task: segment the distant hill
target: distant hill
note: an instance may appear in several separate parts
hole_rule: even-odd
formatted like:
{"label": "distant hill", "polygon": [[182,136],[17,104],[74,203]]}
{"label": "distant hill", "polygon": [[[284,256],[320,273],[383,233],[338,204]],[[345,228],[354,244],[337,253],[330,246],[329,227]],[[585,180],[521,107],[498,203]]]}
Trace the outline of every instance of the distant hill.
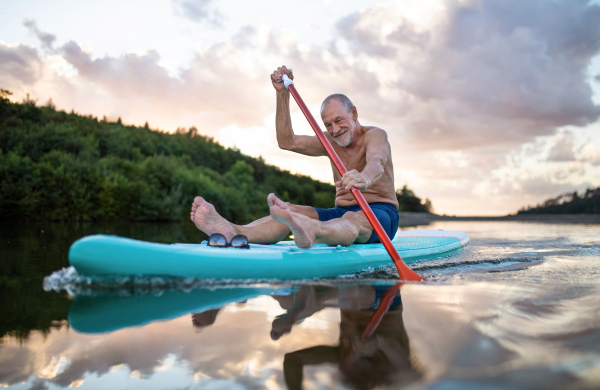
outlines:
{"label": "distant hill", "polygon": [[558,197],[549,199],[542,203],[535,206],[529,206],[519,210],[517,214],[600,214],[600,187],[594,189],[587,189],[585,193],[580,196],[576,190],[576,192],[559,195]]}
{"label": "distant hill", "polygon": [[236,223],[246,223],[268,214],[267,194],[273,192],[286,201],[320,207],[334,207],[335,187],[331,184],[319,182],[307,176],[295,175],[233,149],[223,147],[211,138],[200,134],[196,128],[179,129],[174,134],[149,129],[148,125],[141,127],[123,125],[120,119],[115,122],[57,110],[51,102],[41,107],[29,98],[20,103],[10,102],[8,91],[0,90],[0,220],[106,220],[161,221],[188,219],[192,199],[198,194],[211,201],[224,217]]}

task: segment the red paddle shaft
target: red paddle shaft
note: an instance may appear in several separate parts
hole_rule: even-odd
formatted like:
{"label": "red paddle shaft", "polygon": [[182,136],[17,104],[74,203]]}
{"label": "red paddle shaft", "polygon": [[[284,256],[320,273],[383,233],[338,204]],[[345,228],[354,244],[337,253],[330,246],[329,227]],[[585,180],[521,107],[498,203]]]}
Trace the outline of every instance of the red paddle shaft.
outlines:
{"label": "red paddle shaft", "polygon": [[393,300],[398,293],[400,286],[401,288],[402,283],[398,283],[393,286],[389,288],[381,299],[379,305],[367,326],[360,337],[364,340],[368,339],[374,332],[379,324],[384,315],[387,313],[390,307]]}
{"label": "red paddle shaft", "polygon": [[[350,190],[381,241],[397,267],[400,279],[410,281],[422,281],[423,279],[405,264],[398,253],[378,220],[375,216],[360,190],[355,187]],[[300,96],[297,91],[293,83],[286,74],[283,77],[286,87],[290,92],[307,119],[312,128],[342,177],[347,171],[337,154],[334,150]]]}
{"label": "red paddle shaft", "polygon": [[[378,307],[361,335],[361,339],[364,341],[368,340],[373,334],[380,323],[384,315],[388,312],[393,300],[397,295],[402,284],[403,283],[399,282],[389,288],[380,300]],[[343,362],[342,365],[348,368],[360,356],[354,347],[351,352]]]}

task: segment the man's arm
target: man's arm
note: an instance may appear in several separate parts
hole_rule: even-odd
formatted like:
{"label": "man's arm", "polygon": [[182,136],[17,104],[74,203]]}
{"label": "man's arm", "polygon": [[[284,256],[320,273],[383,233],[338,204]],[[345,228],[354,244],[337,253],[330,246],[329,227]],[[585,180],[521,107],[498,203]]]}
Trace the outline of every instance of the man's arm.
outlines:
{"label": "man's arm", "polygon": [[276,81],[282,78],[283,74],[287,74],[290,78],[294,78],[292,74],[285,66],[279,68],[271,74],[271,80],[277,96],[276,119],[276,134],[279,147],[283,149],[310,156],[323,156],[327,153],[316,136],[295,135],[291,124],[290,107],[290,94],[282,82],[278,83]]}
{"label": "man's arm", "polygon": [[368,131],[365,136],[366,156],[366,165],[362,172],[355,170],[347,172],[336,185],[340,187],[344,187],[349,190],[356,186],[359,190],[363,191],[375,184],[382,176],[385,170],[385,166],[391,154],[391,149],[388,140],[386,132],[381,129],[375,128]]}
{"label": "man's arm", "polygon": [[313,365],[327,363],[339,363],[339,347],[327,346],[316,346],[286,354],[284,358],[283,371],[284,369],[284,379],[289,390],[302,390],[303,369],[304,365]]}

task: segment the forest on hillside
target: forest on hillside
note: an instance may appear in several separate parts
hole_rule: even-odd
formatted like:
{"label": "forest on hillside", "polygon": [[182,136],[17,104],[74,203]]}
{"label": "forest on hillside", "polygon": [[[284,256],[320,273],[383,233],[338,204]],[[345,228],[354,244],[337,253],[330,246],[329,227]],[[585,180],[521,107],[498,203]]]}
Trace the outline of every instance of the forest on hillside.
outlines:
{"label": "forest on hillside", "polygon": [[0,97],[0,215],[2,220],[104,220],[165,221],[189,218],[189,209],[194,197],[199,194],[213,204],[224,217],[235,222],[244,223],[268,214],[266,195],[272,191],[288,202],[314,205],[318,207],[333,207],[336,188],[332,185],[316,181],[307,176],[295,175],[229,148],[225,148],[209,137],[201,135],[196,128],[169,133],[152,130],[148,126],[140,127],[124,125],[120,119],[116,122],[56,110],[51,103],[40,107],[31,98],[17,104],[8,100],[8,91],[3,91]]}
{"label": "forest on hillside", "polygon": [[[9,101],[10,91],[0,90],[0,220],[100,221],[105,220],[150,221],[176,221],[188,218],[190,205],[195,195],[200,195],[212,203],[223,217],[236,223],[246,223],[268,214],[266,195],[272,191],[286,201],[323,208],[334,206],[335,188],[332,184],[319,182],[307,176],[296,175],[267,164],[263,160],[244,155],[235,149],[225,148],[193,127],[170,133],[150,129],[148,124],[142,127],[126,125],[119,119],[113,122],[91,116],[56,110],[51,100],[42,107],[29,97],[20,102]],[[397,195],[402,211],[429,211],[431,203],[422,203],[406,185]]]}
{"label": "forest on hillside", "polygon": [[554,198],[549,199],[538,205],[525,207],[523,209],[519,210],[517,214],[600,214],[600,187],[593,189],[587,189],[586,192],[581,195],[576,191],[572,193],[562,194]]}

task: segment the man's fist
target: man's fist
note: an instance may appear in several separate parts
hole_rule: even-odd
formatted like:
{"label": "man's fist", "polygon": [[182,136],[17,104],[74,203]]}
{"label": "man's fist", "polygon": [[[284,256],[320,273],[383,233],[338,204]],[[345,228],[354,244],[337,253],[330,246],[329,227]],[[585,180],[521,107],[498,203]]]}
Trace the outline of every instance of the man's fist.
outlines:
{"label": "man's fist", "polygon": [[342,187],[348,190],[352,190],[353,187],[355,187],[362,191],[366,190],[368,188],[369,184],[365,178],[363,177],[361,173],[356,170],[352,170],[347,172],[342,176],[341,180],[336,182],[335,185],[338,187]]}
{"label": "man's fist", "polygon": [[282,80],[283,74],[287,74],[289,78],[293,80],[293,75],[291,71],[284,65],[278,68],[270,75],[273,87],[278,91],[286,90],[283,82],[277,82],[277,80]]}

